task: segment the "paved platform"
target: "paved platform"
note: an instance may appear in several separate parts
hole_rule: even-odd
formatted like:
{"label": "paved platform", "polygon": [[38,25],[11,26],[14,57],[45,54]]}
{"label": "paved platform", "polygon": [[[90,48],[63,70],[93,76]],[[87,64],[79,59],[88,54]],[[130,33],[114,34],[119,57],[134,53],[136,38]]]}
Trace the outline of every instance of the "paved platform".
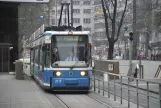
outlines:
{"label": "paved platform", "polygon": [[17,80],[14,75],[10,75],[7,73],[0,73],[0,108],[55,108],[50,102],[44,95],[42,92],[30,78],[31,77],[24,76],[24,80]]}

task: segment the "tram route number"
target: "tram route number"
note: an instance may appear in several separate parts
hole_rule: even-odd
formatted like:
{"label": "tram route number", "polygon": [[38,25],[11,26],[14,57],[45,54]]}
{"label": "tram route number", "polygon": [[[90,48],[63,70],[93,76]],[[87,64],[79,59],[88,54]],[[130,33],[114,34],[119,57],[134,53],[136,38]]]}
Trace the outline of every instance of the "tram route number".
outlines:
{"label": "tram route number", "polygon": [[108,69],[109,71],[113,71],[113,64],[108,64]]}
{"label": "tram route number", "polygon": [[62,80],[60,78],[59,80],[55,80],[55,83],[62,83]]}

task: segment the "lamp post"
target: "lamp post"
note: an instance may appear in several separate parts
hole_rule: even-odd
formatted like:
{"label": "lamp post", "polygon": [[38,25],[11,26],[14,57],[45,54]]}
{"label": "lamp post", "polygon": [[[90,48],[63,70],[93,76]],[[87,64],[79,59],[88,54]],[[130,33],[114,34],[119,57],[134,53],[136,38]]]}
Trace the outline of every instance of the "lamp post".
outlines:
{"label": "lamp post", "polygon": [[127,37],[129,34],[127,32],[128,28],[126,26],[124,29],[124,55],[125,61],[127,56],[126,53],[126,43]]}
{"label": "lamp post", "polygon": [[132,71],[131,65],[132,63],[132,46],[133,36],[133,32],[130,32],[129,35],[130,44],[129,49],[129,60],[130,72]]}

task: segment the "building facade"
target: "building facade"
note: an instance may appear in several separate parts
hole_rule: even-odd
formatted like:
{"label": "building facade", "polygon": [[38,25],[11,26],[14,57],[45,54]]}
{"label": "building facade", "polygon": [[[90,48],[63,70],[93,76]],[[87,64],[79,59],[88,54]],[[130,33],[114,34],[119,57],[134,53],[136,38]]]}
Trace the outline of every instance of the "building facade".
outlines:
{"label": "building facade", "polygon": [[[73,0],[73,26],[76,27],[82,25],[83,29],[83,30],[87,31],[91,31],[91,33],[94,29],[93,24],[93,17],[92,19],[93,11],[93,2],[95,1],[91,0]],[[61,3],[64,1],[60,0],[56,0],[54,1],[58,3],[54,3],[56,4],[53,8],[51,14],[51,24],[54,25],[58,25],[59,20],[60,16],[61,8]],[[61,25],[66,25],[67,23],[67,21],[65,21],[65,12],[63,12],[62,16],[62,20]],[[70,12],[68,13],[71,13],[71,9]]]}

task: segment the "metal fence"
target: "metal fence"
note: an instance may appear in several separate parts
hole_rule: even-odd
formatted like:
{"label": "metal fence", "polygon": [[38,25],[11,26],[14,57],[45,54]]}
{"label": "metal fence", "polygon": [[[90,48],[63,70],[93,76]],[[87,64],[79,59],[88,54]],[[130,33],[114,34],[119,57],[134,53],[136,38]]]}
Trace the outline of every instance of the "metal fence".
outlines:
{"label": "metal fence", "polygon": [[122,76],[118,74],[115,74],[99,70],[94,70],[92,79],[93,81],[94,91],[95,91],[102,94],[103,96],[107,94],[109,98],[113,96],[115,102],[120,100],[121,105],[125,99],[128,103],[128,108],[130,108],[130,104],[131,102],[136,104],[137,106],[137,108],[141,107],[140,106],[148,108],[161,108],[161,83],[147,80],[130,77],[126,76]]}

